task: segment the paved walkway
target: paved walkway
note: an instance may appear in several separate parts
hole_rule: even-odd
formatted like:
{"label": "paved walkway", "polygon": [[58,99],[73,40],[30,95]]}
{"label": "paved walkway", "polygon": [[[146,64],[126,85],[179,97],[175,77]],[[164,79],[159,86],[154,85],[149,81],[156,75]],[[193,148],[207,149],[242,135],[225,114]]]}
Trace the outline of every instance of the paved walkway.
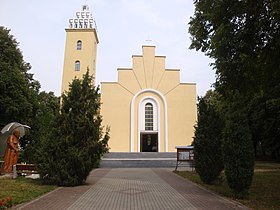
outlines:
{"label": "paved walkway", "polygon": [[87,180],[87,185],[69,188],[60,188],[29,203],[17,207],[14,209],[31,210],[119,210],[163,210],[168,209],[172,210],[217,209],[225,210],[236,209],[247,209],[239,203],[228,200],[209,192],[178,176],[170,170],[166,169],[131,168],[127,169],[106,169],[102,168],[92,171]]}

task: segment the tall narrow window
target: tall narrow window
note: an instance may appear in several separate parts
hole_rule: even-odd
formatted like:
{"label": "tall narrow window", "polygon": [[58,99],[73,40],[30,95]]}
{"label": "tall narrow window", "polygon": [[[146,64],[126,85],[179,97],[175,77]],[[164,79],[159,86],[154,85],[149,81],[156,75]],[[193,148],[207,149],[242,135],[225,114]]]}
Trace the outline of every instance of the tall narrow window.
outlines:
{"label": "tall narrow window", "polygon": [[80,61],[75,61],[75,71],[80,71]]}
{"label": "tall narrow window", "polygon": [[82,48],[82,41],[80,40],[78,41],[77,42],[77,50],[81,50]]}
{"label": "tall narrow window", "polygon": [[153,105],[151,103],[147,103],[145,106],[145,130],[153,130]]}

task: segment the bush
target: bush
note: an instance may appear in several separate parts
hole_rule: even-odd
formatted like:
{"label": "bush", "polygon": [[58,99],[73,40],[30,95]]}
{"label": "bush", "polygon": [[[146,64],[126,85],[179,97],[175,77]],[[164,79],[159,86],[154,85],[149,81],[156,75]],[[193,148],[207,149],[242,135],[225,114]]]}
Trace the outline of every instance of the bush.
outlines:
{"label": "bush", "polygon": [[224,136],[223,151],[224,157],[225,173],[229,187],[233,190],[233,192],[237,198],[244,198],[248,197],[248,191],[252,182],[254,171],[254,153],[253,144],[249,127],[246,108],[247,108],[245,101],[237,95],[238,98],[235,97],[233,98],[238,100],[232,100],[228,108],[227,114],[227,118],[224,132]]}
{"label": "bush", "polygon": [[107,144],[109,138],[108,129],[103,136],[103,129],[101,125],[102,119],[99,113],[100,105],[100,99],[97,88],[96,90],[92,85],[92,79],[87,72],[84,76],[83,80],[74,79],[69,89],[68,93],[62,96],[62,103],[61,112],[58,116],[47,140],[41,142],[41,147],[38,152],[37,157],[37,164],[38,170],[45,183],[52,184],[56,184],[62,186],[74,186],[83,184],[93,167],[97,166],[103,154],[108,151]]}
{"label": "bush", "polygon": [[199,98],[198,111],[198,122],[195,128],[195,135],[193,144],[194,146],[194,154],[195,168],[201,179],[204,183],[211,184],[217,179],[223,169],[222,153],[221,148],[222,133],[223,125],[223,121],[218,111],[213,104],[211,104],[209,100],[213,100],[212,93],[208,91],[208,95],[203,98]]}

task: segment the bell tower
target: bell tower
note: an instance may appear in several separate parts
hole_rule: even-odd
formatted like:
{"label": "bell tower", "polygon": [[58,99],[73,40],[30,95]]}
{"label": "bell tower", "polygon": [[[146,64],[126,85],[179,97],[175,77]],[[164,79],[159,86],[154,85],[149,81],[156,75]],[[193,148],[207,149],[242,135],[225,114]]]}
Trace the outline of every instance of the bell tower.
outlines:
{"label": "bell tower", "polygon": [[81,79],[88,69],[89,70],[89,74],[93,76],[95,84],[96,66],[96,57],[98,40],[96,23],[89,9],[88,5],[83,5],[81,11],[76,12],[75,17],[69,20],[69,25],[66,29],[66,39],[63,70],[62,83],[61,93],[68,91],[69,85],[75,77]]}

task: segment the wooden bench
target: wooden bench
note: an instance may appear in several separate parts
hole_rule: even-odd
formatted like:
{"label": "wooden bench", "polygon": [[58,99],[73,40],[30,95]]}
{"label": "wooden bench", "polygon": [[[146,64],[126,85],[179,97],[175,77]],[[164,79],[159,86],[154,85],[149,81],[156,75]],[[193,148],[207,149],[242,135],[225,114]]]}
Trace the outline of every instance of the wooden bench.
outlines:
{"label": "wooden bench", "polygon": [[13,168],[13,172],[14,176],[24,176],[34,174],[38,174],[38,173],[34,164],[16,164]]}

